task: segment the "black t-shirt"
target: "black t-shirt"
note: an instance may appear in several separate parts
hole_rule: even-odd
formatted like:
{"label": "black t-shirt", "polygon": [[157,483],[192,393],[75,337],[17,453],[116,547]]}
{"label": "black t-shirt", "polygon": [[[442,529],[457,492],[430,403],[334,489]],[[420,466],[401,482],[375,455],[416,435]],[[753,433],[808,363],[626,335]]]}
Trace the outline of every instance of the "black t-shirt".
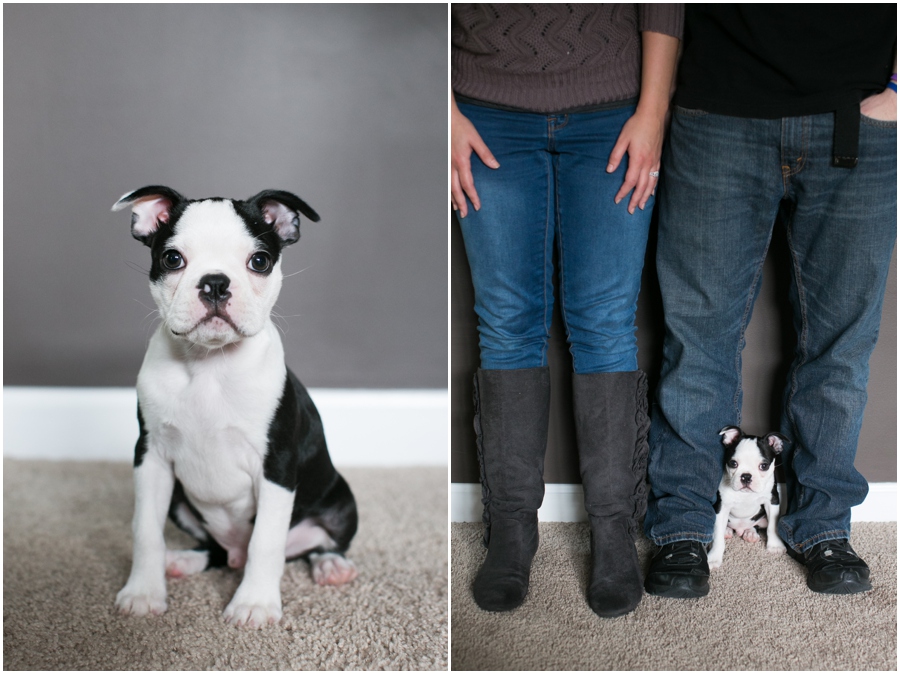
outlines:
{"label": "black t-shirt", "polygon": [[836,110],[871,94],[883,91],[892,73],[896,46],[897,4],[686,4],[684,50],[679,70],[674,102],[680,106],[740,117],[771,118],[817,114]]}

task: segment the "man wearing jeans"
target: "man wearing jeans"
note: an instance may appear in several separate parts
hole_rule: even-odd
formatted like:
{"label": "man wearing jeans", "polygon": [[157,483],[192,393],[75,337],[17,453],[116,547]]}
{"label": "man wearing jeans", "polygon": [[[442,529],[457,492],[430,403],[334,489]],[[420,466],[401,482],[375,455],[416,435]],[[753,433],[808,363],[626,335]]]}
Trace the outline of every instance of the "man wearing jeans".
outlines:
{"label": "man wearing jeans", "polygon": [[863,502],[869,486],[853,466],[866,398],[868,361],[877,339],[886,280],[896,235],[896,122],[895,47],[896,5],[768,5],[687,5],[683,52],[668,147],[663,155],[657,264],[666,324],[663,367],[652,415],[649,474],[652,491],[644,530],[658,548],[645,582],[648,593],[670,597],[701,597],[709,592],[706,547],[712,539],[717,489],[723,471],[719,429],[741,421],[741,353],[776,217],[785,225],[792,266],[790,297],[797,342],[784,396],[780,431],[791,441],[782,455],[788,482],[787,514],[778,521],[778,531],[790,554],[808,568],[808,587],[817,592],[844,594],[870,590],[868,567],[849,546],[851,507]]}

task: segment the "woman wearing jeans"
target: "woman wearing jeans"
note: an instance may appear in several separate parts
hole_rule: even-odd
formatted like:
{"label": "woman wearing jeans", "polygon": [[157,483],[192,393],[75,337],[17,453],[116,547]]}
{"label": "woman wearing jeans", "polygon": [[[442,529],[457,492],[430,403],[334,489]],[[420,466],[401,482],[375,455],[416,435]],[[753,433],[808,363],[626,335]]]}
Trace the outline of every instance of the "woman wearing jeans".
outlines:
{"label": "woman wearing jeans", "polygon": [[502,611],[519,607],[526,595],[532,559],[538,546],[537,511],[543,499],[543,459],[546,446],[550,396],[547,351],[553,299],[553,251],[558,250],[561,307],[573,361],[573,390],[580,468],[591,529],[592,569],[587,601],[598,616],[619,616],[634,610],[642,596],[642,578],[633,542],[644,507],[648,428],[645,375],[638,369],[634,320],[683,15],[683,5],[452,5],[452,203],[459,217],[472,274],[479,325],[481,366],[475,377],[477,435],[482,478],[487,557],[473,584],[476,603],[485,610]]}

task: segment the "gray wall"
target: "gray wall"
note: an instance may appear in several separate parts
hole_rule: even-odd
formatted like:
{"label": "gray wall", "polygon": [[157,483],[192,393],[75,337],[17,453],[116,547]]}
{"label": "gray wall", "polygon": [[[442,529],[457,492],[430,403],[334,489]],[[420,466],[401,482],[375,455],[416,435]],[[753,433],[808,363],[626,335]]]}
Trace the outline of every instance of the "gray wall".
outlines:
{"label": "gray wall", "polygon": [[123,193],[148,184],[165,184],[192,198],[215,196],[246,198],[267,187],[296,192],[322,215],[321,223],[302,223],[302,241],[284,252],[287,278],[278,304],[289,363],[308,386],[389,387],[445,387],[447,383],[447,5],[19,5],[4,5],[4,360],[6,385],[132,385],[155,322],[146,277],[149,250],[130,237],[128,213],[110,213],[110,207]]}
{"label": "gray wall", "polygon": [[[762,433],[779,428],[781,398],[794,340],[790,307],[787,301],[790,263],[782,229],[778,226],[764,268],[763,283],[746,336],[742,370],[744,391],[742,426],[750,432]],[[479,364],[473,290],[459,225],[451,220],[451,482],[479,482],[472,419],[472,376]],[[869,398],[857,454],[856,467],[870,482],[894,482],[897,478],[896,430],[897,396],[897,280],[895,251],[886,295],[879,340],[870,363]],[[549,355],[552,376],[551,416],[544,480],[553,483],[580,483],[572,417],[571,388],[571,360],[557,309],[552,325]],[[637,314],[639,366],[647,372],[652,392],[658,380],[663,333],[662,308],[654,266],[656,226],[652,227]]]}

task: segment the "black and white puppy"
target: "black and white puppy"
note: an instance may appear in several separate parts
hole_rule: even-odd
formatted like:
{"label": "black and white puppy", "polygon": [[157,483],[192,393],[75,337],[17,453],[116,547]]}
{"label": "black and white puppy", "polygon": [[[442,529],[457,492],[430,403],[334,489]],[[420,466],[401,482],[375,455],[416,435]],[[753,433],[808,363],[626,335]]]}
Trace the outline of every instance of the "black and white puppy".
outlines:
{"label": "black and white puppy", "polygon": [[[217,565],[244,569],[242,581],[223,614],[228,623],[258,627],[282,618],[280,584],[286,560],[304,556],[310,562],[316,583],[340,585],[356,578],[356,567],[343,556],[357,528],[356,504],[348,485],[334,469],[327,450],[320,417],[305,388],[286,367],[281,339],[270,315],[282,284],[281,255],[283,247],[299,240],[299,215],[318,221],[318,214],[298,197],[285,191],[266,190],[244,201],[218,198],[189,200],[168,187],[148,186],[126,194],[112,207],[115,212],[130,206],[132,235],[151,249],[150,290],[163,320],[151,339],[137,380],[139,433],[134,460],[135,503],[133,563],[130,576],[115,602],[123,614],[162,614],[167,608],[166,577],[182,577]],[[167,551],[162,532],[166,516],[201,542],[199,550]]]}
{"label": "black and white puppy", "polygon": [[714,526],[713,542],[707,557],[710,569],[718,568],[722,564],[726,539],[731,538],[733,533],[749,542],[758,542],[760,538],[757,528],[767,528],[767,550],[772,553],[785,552],[785,546],[778,535],[777,530],[780,502],[775,476],[774,466],[776,456],[782,452],[786,438],[778,433],[770,433],[763,438],[745,434],[737,426],[727,426],[720,431],[721,441],[725,448],[724,473],[719,486],[715,509],[717,514]]}

